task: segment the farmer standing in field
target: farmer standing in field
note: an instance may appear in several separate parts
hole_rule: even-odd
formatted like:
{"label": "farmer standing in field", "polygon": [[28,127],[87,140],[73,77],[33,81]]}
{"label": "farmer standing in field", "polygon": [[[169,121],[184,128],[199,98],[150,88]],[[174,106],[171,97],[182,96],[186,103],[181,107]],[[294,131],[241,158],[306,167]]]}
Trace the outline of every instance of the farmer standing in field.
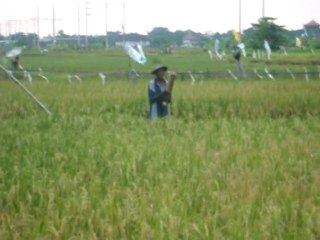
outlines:
{"label": "farmer standing in field", "polygon": [[171,93],[176,75],[175,73],[170,73],[170,81],[165,80],[164,76],[168,69],[166,66],[158,66],[151,72],[156,77],[150,81],[148,89],[149,103],[149,119],[153,119],[162,118],[170,115],[169,103],[171,103]]}
{"label": "farmer standing in field", "polygon": [[240,78],[245,77],[245,73],[241,62],[241,53],[240,49],[239,49],[235,47],[232,52],[233,54],[234,59],[236,60],[237,66],[237,76]]}
{"label": "farmer standing in field", "polygon": [[20,63],[20,57],[18,54],[12,62],[12,65],[14,70],[23,70],[23,68]]}

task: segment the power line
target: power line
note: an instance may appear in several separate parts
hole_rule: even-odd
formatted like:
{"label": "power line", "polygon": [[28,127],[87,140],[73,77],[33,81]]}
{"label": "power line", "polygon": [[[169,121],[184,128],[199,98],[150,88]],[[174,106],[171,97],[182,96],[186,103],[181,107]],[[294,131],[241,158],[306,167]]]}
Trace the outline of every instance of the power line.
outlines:
{"label": "power line", "polygon": [[52,21],[52,32],[53,44],[57,43],[56,42],[56,23],[57,21],[61,21],[63,19],[57,19],[56,16],[55,8],[53,5],[52,10],[52,18],[43,18],[42,20]]}

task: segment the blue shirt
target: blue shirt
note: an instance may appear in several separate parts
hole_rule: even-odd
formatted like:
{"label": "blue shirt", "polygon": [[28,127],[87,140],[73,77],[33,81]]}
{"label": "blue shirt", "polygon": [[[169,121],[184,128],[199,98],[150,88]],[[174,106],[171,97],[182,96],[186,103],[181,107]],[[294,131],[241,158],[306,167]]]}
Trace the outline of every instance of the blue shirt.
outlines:
{"label": "blue shirt", "polygon": [[164,117],[169,115],[170,113],[169,107],[167,103],[163,100],[162,95],[165,92],[167,88],[168,83],[166,80],[159,82],[154,79],[149,82],[148,92],[149,100],[149,119],[155,119]]}

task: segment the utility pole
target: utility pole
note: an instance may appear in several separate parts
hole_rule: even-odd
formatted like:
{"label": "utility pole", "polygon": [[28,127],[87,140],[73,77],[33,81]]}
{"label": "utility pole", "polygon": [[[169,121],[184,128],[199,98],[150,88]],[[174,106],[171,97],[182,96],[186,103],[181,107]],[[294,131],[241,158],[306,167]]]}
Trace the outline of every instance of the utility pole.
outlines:
{"label": "utility pole", "polygon": [[106,32],[105,47],[107,51],[109,47],[108,36],[108,0],[106,0]]}
{"label": "utility pole", "polygon": [[10,20],[9,19],[6,23],[7,27],[6,30],[7,28],[7,36],[10,36],[11,35],[12,25]]}
{"label": "utility pole", "polygon": [[13,32],[13,34],[16,34],[17,32],[17,19],[13,19],[8,21],[11,23],[9,24],[13,23],[13,28],[12,26]]}
{"label": "utility pole", "polygon": [[265,0],[262,0],[262,18],[265,18]]}
{"label": "utility pole", "polygon": [[[61,21],[61,19],[57,19],[55,15],[55,8],[53,5],[52,10],[52,18],[45,18],[41,19],[42,20],[52,21],[52,29],[53,44],[57,43],[56,42],[56,21]],[[39,18],[39,23],[40,21],[40,20]],[[38,25],[39,27],[39,24]]]}
{"label": "utility pole", "polygon": [[23,25],[22,27],[23,24],[21,19],[19,19],[17,20],[18,24],[18,32],[22,33],[23,31]]}
{"label": "utility pole", "polygon": [[37,6],[37,16],[36,20],[37,24],[37,36],[38,34],[37,45],[40,50],[40,15],[39,6]]}
{"label": "utility pole", "polygon": [[[36,44],[39,49],[40,47],[40,10],[39,6],[37,6],[36,17],[34,18],[29,19],[30,22],[31,20],[33,27],[33,32],[38,36]],[[51,19],[42,19],[45,20],[50,20],[51,22]]]}
{"label": "utility pole", "polygon": [[123,0],[123,21],[122,25],[123,33],[123,46],[124,46],[126,39],[126,30],[125,26],[126,22],[125,13],[125,0]]}
{"label": "utility pole", "polygon": [[52,22],[53,26],[52,24],[53,28],[53,43],[55,46],[56,42],[56,37],[55,22],[56,21],[55,14],[55,7],[53,6],[52,10],[53,10],[52,14],[53,14],[52,18]]}
{"label": "utility pole", "polygon": [[239,30],[240,40],[241,42],[242,28],[242,0],[239,0]]}
{"label": "utility pole", "polygon": [[[10,19],[12,20],[8,20],[8,23],[9,33],[8,35],[15,35],[13,37],[13,40],[18,40],[16,39],[17,37],[17,24],[18,20],[16,19]],[[12,40],[12,36],[10,37]]]}
{"label": "utility pole", "polygon": [[125,0],[123,0],[123,27],[125,31],[126,21],[126,5]]}
{"label": "utility pole", "polygon": [[81,46],[81,42],[80,29],[80,0],[78,0],[78,45]]}
{"label": "utility pole", "polygon": [[24,30],[27,35],[29,35],[29,21],[30,20],[26,19],[24,21]]}
{"label": "utility pole", "polygon": [[88,17],[90,16],[89,13],[90,8],[89,7],[89,1],[86,1],[86,46],[88,49]]}

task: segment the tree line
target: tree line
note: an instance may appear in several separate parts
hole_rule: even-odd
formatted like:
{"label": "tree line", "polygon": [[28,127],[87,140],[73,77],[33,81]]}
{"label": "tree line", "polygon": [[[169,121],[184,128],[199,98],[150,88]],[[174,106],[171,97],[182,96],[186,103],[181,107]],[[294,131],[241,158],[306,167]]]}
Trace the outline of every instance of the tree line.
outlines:
{"label": "tree line", "polygon": [[[177,47],[182,46],[187,35],[192,36],[196,41],[196,47],[212,47],[216,39],[220,40],[222,47],[226,49],[235,47],[237,43],[234,38],[233,32],[229,31],[225,33],[216,33],[209,35],[196,32],[190,30],[184,31],[180,30],[172,32],[167,28],[163,27],[156,27],[146,35],[134,33],[123,34],[122,32],[108,32],[108,43],[109,47],[115,47],[127,39],[135,39],[137,42],[142,41],[147,41],[151,44],[149,46],[153,48],[161,48],[165,49],[169,47]],[[268,41],[272,49],[278,49],[282,46],[295,46],[297,37],[300,38],[304,46],[308,46],[314,48],[320,48],[320,29],[319,31],[319,35],[312,37],[307,37],[304,29],[290,31],[279,25],[274,22],[275,18],[261,18],[257,23],[252,24],[252,27],[244,31],[241,36],[241,41],[245,43],[248,48],[257,49],[263,48],[264,39]],[[27,34],[21,33],[16,33],[6,37],[0,35],[0,40],[4,41],[7,40],[17,46],[25,46],[29,48],[37,46],[43,42],[36,34],[32,33]],[[55,45],[68,45],[65,47],[70,47],[75,48],[84,47],[84,40],[87,36],[67,35],[62,30],[57,33]],[[105,47],[106,36],[88,36],[88,42],[90,47],[101,48]],[[53,39],[51,35],[44,39]]]}

